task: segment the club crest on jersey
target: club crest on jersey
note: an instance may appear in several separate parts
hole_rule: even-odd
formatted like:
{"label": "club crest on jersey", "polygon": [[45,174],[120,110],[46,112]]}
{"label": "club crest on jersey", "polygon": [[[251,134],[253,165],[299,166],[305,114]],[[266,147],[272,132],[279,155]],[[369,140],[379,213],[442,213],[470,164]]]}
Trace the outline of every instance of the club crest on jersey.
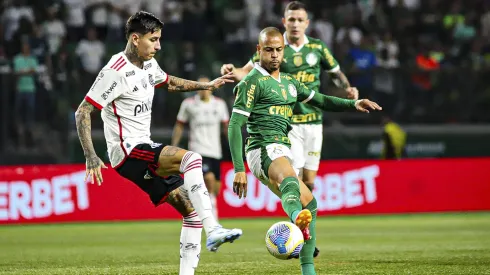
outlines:
{"label": "club crest on jersey", "polygon": [[142,85],[144,89],[147,89],[147,83],[146,79],[143,78],[141,81],[141,85]]}
{"label": "club crest on jersey", "polygon": [[288,87],[289,94],[293,97],[296,97],[297,96],[297,92],[296,88],[293,84],[289,84]]}
{"label": "club crest on jersey", "polygon": [[316,54],[311,52],[312,53],[307,54],[306,58],[306,62],[311,66],[313,66],[317,64],[318,60],[318,58]]}
{"label": "club crest on jersey", "polygon": [[301,55],[297,55],[293,57],[293,61],[294,65],[298,67],[302,65],[303,64],[303,60]]}
{"label": "club crest on jersey", "polygon": [[285,101],[286,99],[287,101],[287,93],[285,89],[281,89],[282,95]]}
{"label": "club crest on jersey", "polygon": [[150,85],[155,86],[155,84],[152,74],[147,75],[149,76],[149,81]]}

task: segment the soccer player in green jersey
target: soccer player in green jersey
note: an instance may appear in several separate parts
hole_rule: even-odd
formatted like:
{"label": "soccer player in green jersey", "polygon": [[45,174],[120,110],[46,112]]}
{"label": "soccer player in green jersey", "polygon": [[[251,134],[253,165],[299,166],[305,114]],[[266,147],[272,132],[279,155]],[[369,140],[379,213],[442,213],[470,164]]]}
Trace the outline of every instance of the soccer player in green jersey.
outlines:
{"label": "soccer player in green jersey", "polygon": [[[308,15],[304,4],[294,0],[287,5],[282,22],[286,30],[284,34],[286,45],[284,49],[284,59],[279,71],[291,74],[299,81],[315,92],[319,92],[321,71],[326,70],[330,75],[337,86],[346,90],[347,98],[358,99],[358,92],[356,88],[350,86],[349,82],[340,69],[339,64],[322,41],[305,35],[309,22]],[[297,172],[306,184],[312,191],[319,166],[322,143],[323,139],[322,112],[319,108],[307,105],[300,102],[293,109],[292,129],[289,135],[291,142],[291,150],[294,158],[293,165]],[[243,68],[235,68],[233,64],[224,64],[221,69],[222,74],[233,72],[236,80],[240,80],[254,68],[254,62],[259,61],[257,52]]]}
{"label": "soccer player in green jersey", "polygon": [[279,69],[283,59],[285,45],[283,36],[277,28],[270,27],[265,29],[260,33],[258,46],[259,60],[251,71],[235,88],[236,97],[228,130],[230,146],[235,173],[233,187],[236,194],[241,198],[246,196],[247,188],[247,178],[244,165],[242,152],[243,148],[241,128],[246,124],[248,135],[245,151],[248,165],[253,174],[274,193],[281,198],[283,209],[292,221],[302,230],[305,241],[303,248],[300,253],[301,270],[303,275],[314,275],[313,253],[316,245],[316,221],[317,203],[311,192],[307,187],[298,177],[291,163],[293,159],[290,149],[290,142],[287,134],[291,129],[291,120],[296,102],[308,103],[325,111],[333,111],[356,110],[363,112],[382,109],[376,103],[366,99],[358,100],[343,99],[320,94],[302,84],[291,75],[286,73],[280,73]]}

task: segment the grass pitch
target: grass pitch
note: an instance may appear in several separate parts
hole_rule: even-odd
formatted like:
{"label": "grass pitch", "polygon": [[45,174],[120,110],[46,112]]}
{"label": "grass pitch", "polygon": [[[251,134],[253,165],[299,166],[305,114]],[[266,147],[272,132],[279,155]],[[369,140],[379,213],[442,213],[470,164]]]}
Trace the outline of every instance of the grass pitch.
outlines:
{"label": "grass pitch", "polygon": [[[317,245],[322,252],[315,262],[318,274],[435,274],[439,275],[454,274],[490,274],[490,213],[455,214],[444,214],[338,217],[320,218],[317,224],[318,238]],[[16,226],[0,226],[0,274],[178,274],[180,222],[116,222],[114,223],[69,224]],[[217,254],[206,251],[204,243],[199,267],[196,274],[255,274],[300,274],[298,260],[280,261],[270,256],[266,250],[264,240],[265,233],[271,224],[280,219],[252,219],[248,220],[222,220],[223,226],[243,228],[244,234],[236,243],[223,245]]]}

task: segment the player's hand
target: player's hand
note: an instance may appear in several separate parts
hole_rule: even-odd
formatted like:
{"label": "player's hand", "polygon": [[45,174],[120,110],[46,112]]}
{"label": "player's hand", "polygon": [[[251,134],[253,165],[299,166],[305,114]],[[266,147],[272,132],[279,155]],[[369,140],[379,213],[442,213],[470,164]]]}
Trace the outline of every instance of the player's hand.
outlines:
{"label": "player's hand", "polygon": [[245,198],[247,193],[247,176],[245,172],[238,172],[236,173],[235,174],[233,184],[233,190],[235,194],[237,194],[239,198]]}
{"label": "player's hand", "polygon": [[220,70],[221,75],[225,75],[234,71],[235,70],[235,66],[232,64],[223,64]]}
{"label": "player's hand", "polygon": [[228,83],[232,83],[234,82],[233,77],[234,77],[232,73],[228,73],[208,83],[209,87],[210,90],[214,90],[219,88],[225,84]]}
{"label": "player's hand", "polygon": [[352,99],[357,100],[359,97],[359,92],[357,88],[355,87],[350,87],[346,89],[347,97],[348,99]]}
{"label": "player's hand", "polygon": [[95,155],[86,159],[86,170],[85,183],[89,179],[92,184],[94,183],[94,176],[98,185],[100,186],[103,181],[101,170],[101,168],[107,168],[101,159]]}
{"label": "player's hand", "polygon": [[355,106],[358,111],[368,113],[370,112],[370,110],[376,111],[377,110],[382,110],[382,108],[375,102],[371,101],[367,99],[356,100]]}

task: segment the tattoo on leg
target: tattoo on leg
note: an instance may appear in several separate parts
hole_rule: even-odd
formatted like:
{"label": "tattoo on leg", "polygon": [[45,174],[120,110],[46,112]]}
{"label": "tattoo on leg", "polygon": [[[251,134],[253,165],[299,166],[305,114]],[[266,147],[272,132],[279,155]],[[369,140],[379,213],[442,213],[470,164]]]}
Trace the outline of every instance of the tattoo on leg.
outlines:
{"label": "tattoo on leg", "polygon": [[162,151],[161,154],[163,156],[173,156],[182,148],[180,148],[173,146],[165,146]]}
{"label": "tattoo on leg", "polygon": [[190,214],[194,210],[190,201],[187,197],[186,195],[186,191],[183,186],[182,186],[177,189],[173,190],[169,195],[167,199],[167,203],[174,207],[181,215],[185,217],[186,216]]}

